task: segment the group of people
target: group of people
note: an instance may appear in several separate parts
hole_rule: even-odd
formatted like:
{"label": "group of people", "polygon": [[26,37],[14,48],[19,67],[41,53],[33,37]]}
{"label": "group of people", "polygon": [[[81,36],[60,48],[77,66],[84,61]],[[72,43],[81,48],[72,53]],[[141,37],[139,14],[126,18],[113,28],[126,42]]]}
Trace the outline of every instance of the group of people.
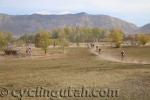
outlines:
{"label": "group of people", "polygon": [[[97,45],[93,44],[95,43],[91,43],[86,45],[88,46],[86,47],[91,48],[96,48],[96,53],[97,51],[100,55],[102,53],[102,49]],[[29,44],[26,48],[26,55],[31,56],[32,54],[32,50],[30,45]],[[124,60],[126,54],[124,50],[123,49],[120,53],[121,57],[121,60]]]}
{"label": "group of people", "polygon": [[87,44],[88,48],[92,48],[96,47],[96,53],[97,51],[100,55],[102,50],[99,46],[97,46],[93,43],[89,43],[91,44]]}
{"label": "group of people", "polygon": [[[91,44],[88,44],[88,48],[92,48],[96,47],[96,53],[97,51],[100,55],[102,53],[102,49],[98,46],[93,43],[89,43]],[[121,60],[124,60],[126,54],[124,50],[123,50],[120,52]]]}

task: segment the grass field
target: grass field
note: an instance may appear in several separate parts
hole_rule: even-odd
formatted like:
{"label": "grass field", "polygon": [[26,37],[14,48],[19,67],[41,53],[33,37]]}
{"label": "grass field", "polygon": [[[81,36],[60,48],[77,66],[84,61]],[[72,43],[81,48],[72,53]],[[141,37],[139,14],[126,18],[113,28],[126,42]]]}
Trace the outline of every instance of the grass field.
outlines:
{"label": "grass field", "polygon": [[[37,58],[35,55],[38,53],[41,55],[43,53],[39,48],[34,55],[35,57],[27,57],[23,59],[21,58],[6,57],[0,60],[0,87],[4,87],[10,90],[14,89],[23,88],[31,88],[39,86],[50,88],[62,88],[71,86],[72,87],[91,87],[112,88],[119,89],[120,92],[119,97],[113,98],[63,98],[58,100],[149,100],[150,98],[150,64],[141,64],[119,63],[111,61],[107,61],[102,59],[99,59],[96,55],[91,53],[89,49],[83,48],[69,48],[65,49],[65,54],[59,49],[55,49],[53,48],[49,50],[49,54],[43,57],[38,55]],[[150,62],[150,48],[146,48],[124,48],[126,51],[129,58],[134,59],[143,59]],[[121,49],[110,49],[110,48],[106,50],[105,49],[105,53],[112,54],[112,56],[119,56],[118,53]],[[23,100],[50,100],[47,98],[23,98]],[[17,100],[13,97],[9,96],[7,97],[0,98],[0,100]],[[53,99],[56,100],[58,99]]]}

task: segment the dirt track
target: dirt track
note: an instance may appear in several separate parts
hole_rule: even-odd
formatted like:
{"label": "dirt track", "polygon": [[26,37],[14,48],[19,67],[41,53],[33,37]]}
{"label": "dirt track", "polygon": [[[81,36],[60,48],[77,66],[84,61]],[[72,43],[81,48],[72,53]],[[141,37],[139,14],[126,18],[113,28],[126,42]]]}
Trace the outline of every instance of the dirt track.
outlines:
{"label": "dirt track", "polygon": [[133,64],[150,64],[150,63],[149,63],[145,61],[134,60],[134,61],[130,59],[126,60],[123,60],[123,61],[120,59],[112,56],[105,52],[104,54],[103,51],[100,55],[98,52],[97,53],[95,49],[90,49],[91,53],[92,53],[98,56],[99,58],[100,59],[114,62],[126,63]]}

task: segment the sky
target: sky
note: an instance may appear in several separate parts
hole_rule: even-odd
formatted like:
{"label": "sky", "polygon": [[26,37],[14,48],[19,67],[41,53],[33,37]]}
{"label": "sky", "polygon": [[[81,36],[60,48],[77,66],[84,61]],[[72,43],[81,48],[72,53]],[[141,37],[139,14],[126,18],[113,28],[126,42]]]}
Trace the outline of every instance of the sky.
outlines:
{"label": "sky", "polygon": [[142,26],[146,24],[150,23],[150,0],[0,0],[0,13],[3,13],[11,15],[28,15],[38,13],[36,14],[41,14],[45,15],[50,14],[61,14],[76,13],[85,12],[89,14],[100,15],[109,15],[115,17],[117,17],[135,24],[138,26]]}

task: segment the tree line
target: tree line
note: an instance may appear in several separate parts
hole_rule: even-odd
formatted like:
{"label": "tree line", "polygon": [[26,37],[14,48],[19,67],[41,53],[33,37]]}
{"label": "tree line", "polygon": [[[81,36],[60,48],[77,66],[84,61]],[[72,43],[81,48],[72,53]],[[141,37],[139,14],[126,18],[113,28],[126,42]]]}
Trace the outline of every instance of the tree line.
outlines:
{"label": "tree line", "polygon": [[144,45],[149,42],[150,42],[150,35],[146,34],[137,34],[125,35],[123,31],[120,29],[115,29],[109,30],[98,28],[77,27],[76,27],[64,27],[66,28],[61,28],[55,29],[51,31],[42,31],[38,32],[34,35],[30,35],[26,34],[18,38],[14,39],[12,33],[0,32],[0,48],[2,49],[7,47],[8,43],[14,43],[19,45],[28,43],[32,43],[35,44],[36,47],[42,48],[45,52],[46,53],[49,45],[54,45],[52,46],[61,45],[64,49],[64,46],[67,46],[69,42],[74,43],[76,43],[78,46],[82,41],[83,43],[98,42],[105,41],[113,43],[115,46],[116,47],[120,47],[123,42],[126,41],[130,41],[131,43],[135,43],[135,42],[139,44]]}

